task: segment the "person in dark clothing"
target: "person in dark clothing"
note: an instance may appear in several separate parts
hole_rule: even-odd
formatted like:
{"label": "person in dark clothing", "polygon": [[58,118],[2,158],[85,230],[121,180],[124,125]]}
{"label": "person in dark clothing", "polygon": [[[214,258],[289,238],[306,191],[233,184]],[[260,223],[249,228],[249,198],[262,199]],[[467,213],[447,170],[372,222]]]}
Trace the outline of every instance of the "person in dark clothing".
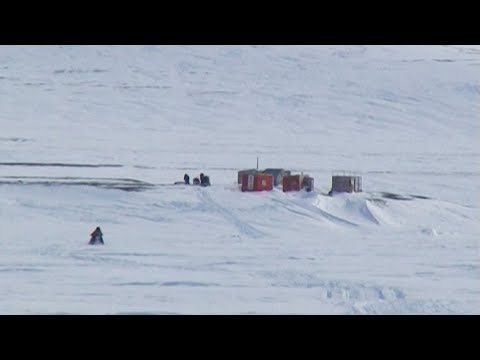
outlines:
{"label": "person in dark clothing", "polygon": [[204,176],[204,180],[202,186],[210,186],[210,183],[209,176]]}
{"label": "person in dark clothing", "polygon": [[185,174],[184,176],[184,180],[185,184],[189,185],[190,183],[190,178],[188,174]]}
{"label": "person in dark clothing", "polygon": [[99,244],[104,244],[103,238],[103,234],[100,228],[101,227],[96,227],[96,229],[90,234],[91,236],[91,238],[89,242],[90,245]]}
{"label": "person in dark clothing", "polygon": [[200,175],[200,185],[203,186],[210,186],[210,184],[209,177],[204,175],[202,172]]}
{"label": "person in dark clothing", "polygon": [[200,181],[199,178],[194,178],[193,181],[193,185],[200,185]]}
{"label": "person in dark clothing", "polygon": [[304,189],[308,192],[312,191],[311,190],[310,186],[309,177],[305,176],[302,181],[302,189]]}

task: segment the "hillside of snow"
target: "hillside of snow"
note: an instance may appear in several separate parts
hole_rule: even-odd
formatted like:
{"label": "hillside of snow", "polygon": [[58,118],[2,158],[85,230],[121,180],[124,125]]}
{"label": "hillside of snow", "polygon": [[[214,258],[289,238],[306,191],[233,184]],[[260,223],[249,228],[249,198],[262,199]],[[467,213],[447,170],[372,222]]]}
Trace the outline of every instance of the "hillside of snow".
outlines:
{"label": "hillside of snow", "polygon": [[[0,314],[479,314],[480,304],[480,46],[0,46]],[[260,168],[283,167],[315,178],[315,191],[242,193],[237,183],[237,170],[255,168],[258,155]],[[328,196],[333,170],[355,171],[362,175],[363,193]],[[192,179],[202,171],[209,176],[213,186],[205,188],[172,184],[188,173]],[[88,246],[89,234],[98,225],[104,231],[104,246]]]}

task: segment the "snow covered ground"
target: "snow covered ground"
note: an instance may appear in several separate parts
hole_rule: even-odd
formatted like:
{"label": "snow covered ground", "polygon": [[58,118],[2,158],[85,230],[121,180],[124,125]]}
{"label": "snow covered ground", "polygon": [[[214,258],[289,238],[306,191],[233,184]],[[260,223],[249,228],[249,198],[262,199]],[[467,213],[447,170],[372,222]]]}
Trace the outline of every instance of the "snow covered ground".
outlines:
{"label": "snow covered ground", "polygon": [[[480,314],[480,118],[480,46],[0,46],[0,314]],[[315,193],[240,192],[236,182],[238,169],[255,168],[258,155],[260,168],[283,167],[315,177]],[[332,170],[356,170],[363,175],[363,193],[329,196]],[[171,186],[189,172],[191,179],[202,171],[211,177],[212,187]],[[103,229],[105,246],[88,246],[89,234],[97,225]]]}

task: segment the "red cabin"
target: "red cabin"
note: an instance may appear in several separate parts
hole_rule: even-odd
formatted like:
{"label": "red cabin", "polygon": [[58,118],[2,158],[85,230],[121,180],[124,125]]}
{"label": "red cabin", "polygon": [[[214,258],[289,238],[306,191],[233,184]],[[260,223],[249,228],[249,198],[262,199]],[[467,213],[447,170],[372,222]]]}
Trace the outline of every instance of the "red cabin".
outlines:
{"label": "red cabin", "polygon": [[241,192],[250,191],[271,191],[273,188],[273,176],[269,174],[263,174],[246,174],[242,175],[241,182]]}
{"label": "red cabin", "polygon": [[307,175],[291,175],[283,177],[283,192],[292,191],[299,191],[304,188],[308,192],[313,191],[314,185],[314,179]]}
{"label": "red cabin", "polygon": [[288,176],[284,176],[283,179],[283,190],[284,192],[291,191],[300,191],[301,187],[300,175],[290,175]]}

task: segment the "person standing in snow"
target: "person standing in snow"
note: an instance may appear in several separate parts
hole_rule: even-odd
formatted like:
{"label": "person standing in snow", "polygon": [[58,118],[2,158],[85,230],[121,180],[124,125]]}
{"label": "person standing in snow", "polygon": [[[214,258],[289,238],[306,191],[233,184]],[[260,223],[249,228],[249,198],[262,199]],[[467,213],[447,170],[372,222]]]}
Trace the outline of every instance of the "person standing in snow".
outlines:
{"label": "person standing in snow", "polygon": [[184,176],[184,180],[185,184],[190,185],[190,178],[188,174],[185,174]]}
{"label": "person standing in snow", "polygon": [[210,186],[210,184],[209,177],[204,175],[202,172],[200,175],[200,185],[205,187],[206,186]]}
{"label": "person standing in snow", "polygon": [[100,228],[101,227],[96,227],[96,229],[90,234],[91,236],[91,238],[89,242],[90,245],[99,244],[104,244],[103,238],[103,234]]}

